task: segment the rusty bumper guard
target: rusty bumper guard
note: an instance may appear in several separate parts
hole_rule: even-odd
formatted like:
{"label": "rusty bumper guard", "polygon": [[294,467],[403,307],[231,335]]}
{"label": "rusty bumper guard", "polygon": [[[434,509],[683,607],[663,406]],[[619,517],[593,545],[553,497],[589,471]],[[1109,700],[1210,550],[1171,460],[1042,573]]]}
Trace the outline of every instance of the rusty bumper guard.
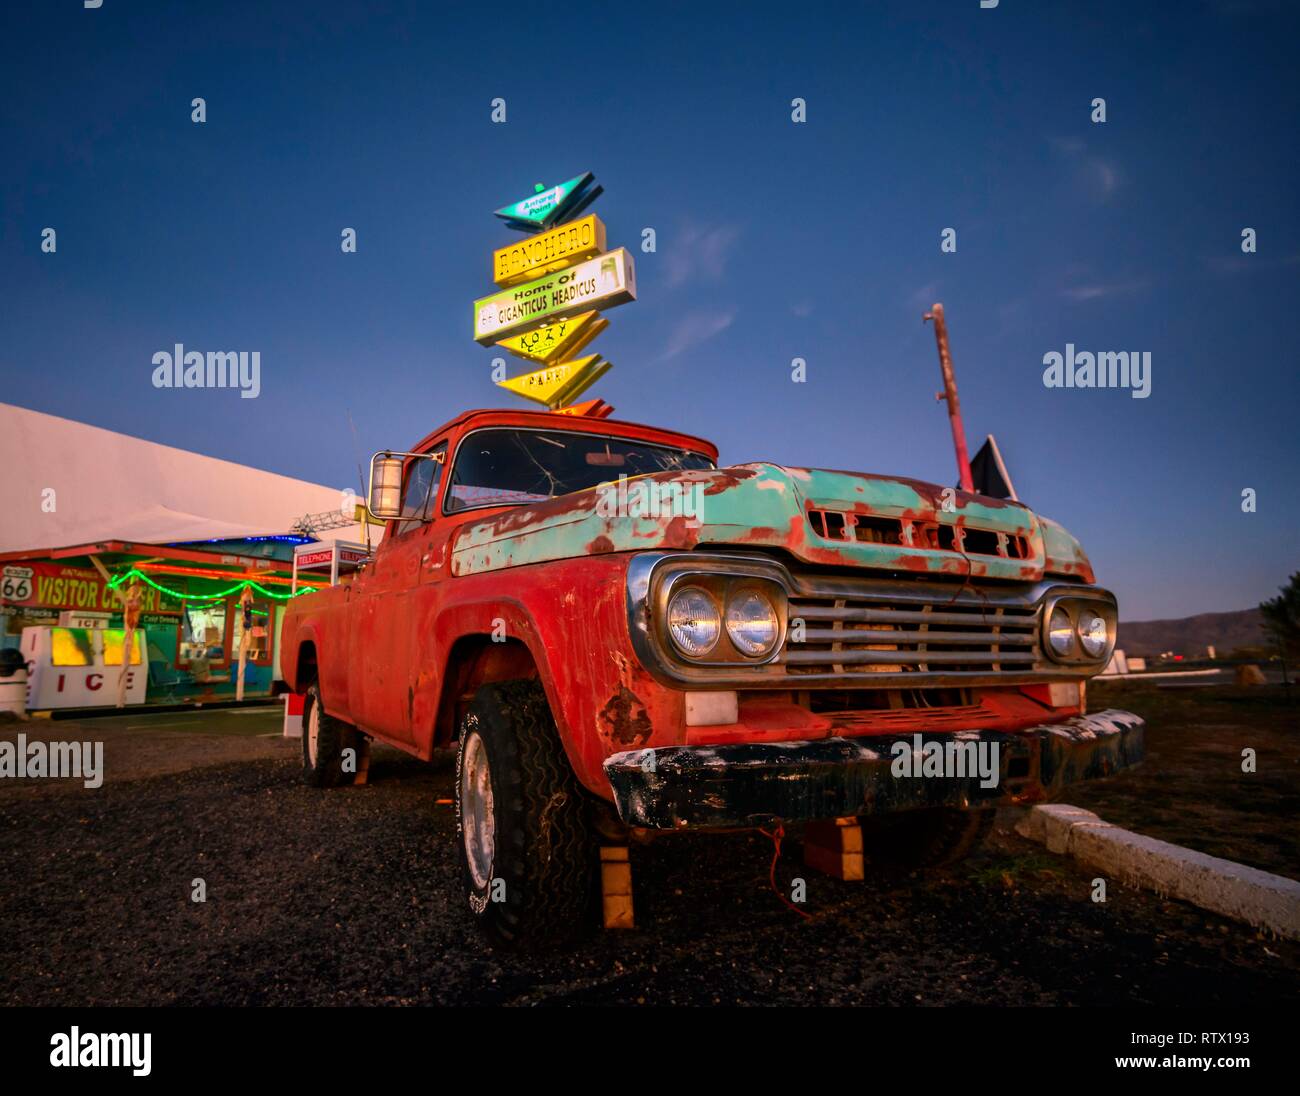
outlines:
{"label": "rusty bumper guard", "polygon": [[[973,808],[1011,802],[1035,802],[1052,798],[1067,784],[1110,775],[1140,762],[1144,755],[1144,721],[1132,713],[1114,709],[1015,732],[977,730],[700,747],[681,746],[625,751],[610,756],[604,763],[621,820],[630,825],[660,829],[750,826],[780,820],[792,822],[878,814],[933,807]],[[983,744],[986,757],[997,757],[997,779],[968,770],[959,775],[894,775],[906,769],[919,771],[918,738],[924,753],[936,754],[931,742],[955,757],[968,743]],[[987,747],[997,743],[996,756]]]}

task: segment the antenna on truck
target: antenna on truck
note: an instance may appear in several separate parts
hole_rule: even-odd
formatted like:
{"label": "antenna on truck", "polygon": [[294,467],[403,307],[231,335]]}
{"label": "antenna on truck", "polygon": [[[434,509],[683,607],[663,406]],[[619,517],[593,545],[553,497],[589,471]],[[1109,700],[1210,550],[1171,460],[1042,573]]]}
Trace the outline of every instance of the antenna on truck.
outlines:
{"label": "antenna on truck", "polygon": [[923,322],[933,321],[944,386],[944,390],[936,394],[936,400],[946,400],[949,414],[961,489],[967,492],[974,492],[971,469],[957,389],[950,353],[943,305],[937,301],[923,317]]}

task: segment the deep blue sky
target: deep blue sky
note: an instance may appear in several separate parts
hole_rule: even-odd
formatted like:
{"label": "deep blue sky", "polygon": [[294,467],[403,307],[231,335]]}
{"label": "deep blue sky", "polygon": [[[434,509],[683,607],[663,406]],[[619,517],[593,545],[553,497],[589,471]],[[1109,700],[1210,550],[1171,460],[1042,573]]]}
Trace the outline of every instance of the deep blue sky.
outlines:
{"label": "deep blue sky", "polygon": [[[596,345],[616,366],[594,390],[626,417],[708,435],[724,458],[898,473],[951,483],[955,475],[932,334],[919,317],[933,299],[945,302],[972,450],[996,432],[1023,499],[1078,534],[1129,620],[1243,608],[1270,594],[1300,562],[1297,324],[1300,282],[1300,80],[1296,70],[1297,4],[1244,0],[1152,4],[950,0],[933,3],[511,4],[190,2],[9,0],[0,16],[0,400],[336,486],[355,485],[358,448],[407,445],[463,408],[519,403],[489,383],[491,352],[471,342],[469,301],[490,290],[489,251],[511,238],[491,210],[589,168],[607,190],[596,206],[613,245],[637,246],[643,226],[657,229],[658,253],[637,255],[640,301],[616,310]],[[151,355],[178,342],[199,350],[261,350],[262,395],[153,389]],[[1045,389],[1042,356],[1070,342],[1080,349],[1151,351],[1154,394]],[[340,253],[342,227],[358,229],[358,254]],[[1241,228],[1258,230],[1258,254],[1241,254]],[[43,227],[57,228],[58,254],[40,253]],[[790,383],[791,358],[808,361],[808,383]],[[940,231],[957,229],[957,254],[940,254]],[[1107,124],[1089,122],[1093,97],[1107,99]],[[491,124],[490,101],[507,99],[508,123]],[[791,124],[790,100],[807,100],[808,123]],[[207,124],[190,123],[193,97],[207,99]],[[1242,488],[1258,491],[1258,513],[1241,513]]]}

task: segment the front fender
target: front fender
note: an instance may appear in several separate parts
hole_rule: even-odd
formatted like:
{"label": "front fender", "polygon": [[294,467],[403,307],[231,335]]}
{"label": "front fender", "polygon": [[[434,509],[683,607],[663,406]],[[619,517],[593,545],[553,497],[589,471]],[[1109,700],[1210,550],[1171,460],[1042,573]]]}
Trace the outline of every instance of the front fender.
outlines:
{"label": "front fender", "polygon": [[673,744],[682,725],[682,693],[664,688],[651,678],[633,653],[628,630],[625,583],[629,555],[615,554],[530,565],[446,580],[443,603],[434,620],[419,623],[417,635],[430,637],[417,653],[413,716],[424,744],[431,741],[442,689],[447,688],[447,659],[456,641],[464,635],[497,635],[522,642],[530,652],[554,716],[561,743],[579,781],[593,794],[613,798],[603,761],[613,753],[645,746]]}

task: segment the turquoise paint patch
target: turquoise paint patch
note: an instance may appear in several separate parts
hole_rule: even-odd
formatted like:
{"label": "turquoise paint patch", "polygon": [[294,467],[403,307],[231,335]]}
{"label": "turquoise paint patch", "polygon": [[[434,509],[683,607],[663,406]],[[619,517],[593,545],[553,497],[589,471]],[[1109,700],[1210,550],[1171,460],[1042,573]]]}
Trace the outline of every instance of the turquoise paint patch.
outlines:
{"label": "turquoise paint patch", "polygon": [[[653,516],[601,514],[596,490],[521,508],[467,526],[455,539],[452,554],[453,574],[464,575],[598,553],[691,548],[701,545],[779,548],[808,563],[1034,582],[1051,569],[1043,535],[1049,526],[1019,503],[1000,504],[918,481],[756,463],[732,468],[641,477],[627,483],[676,484],[696,495],[698,521],[671,514]],[[960,521],[976,528],[1025,538],[1030,553],[1025,559],[969,555],[939,549],[827,539],[818,535],[805,516],[809,506],[884,517],[953,524]],[[1051,562],[1086,560],[1076,541],[1053,523]]]}

